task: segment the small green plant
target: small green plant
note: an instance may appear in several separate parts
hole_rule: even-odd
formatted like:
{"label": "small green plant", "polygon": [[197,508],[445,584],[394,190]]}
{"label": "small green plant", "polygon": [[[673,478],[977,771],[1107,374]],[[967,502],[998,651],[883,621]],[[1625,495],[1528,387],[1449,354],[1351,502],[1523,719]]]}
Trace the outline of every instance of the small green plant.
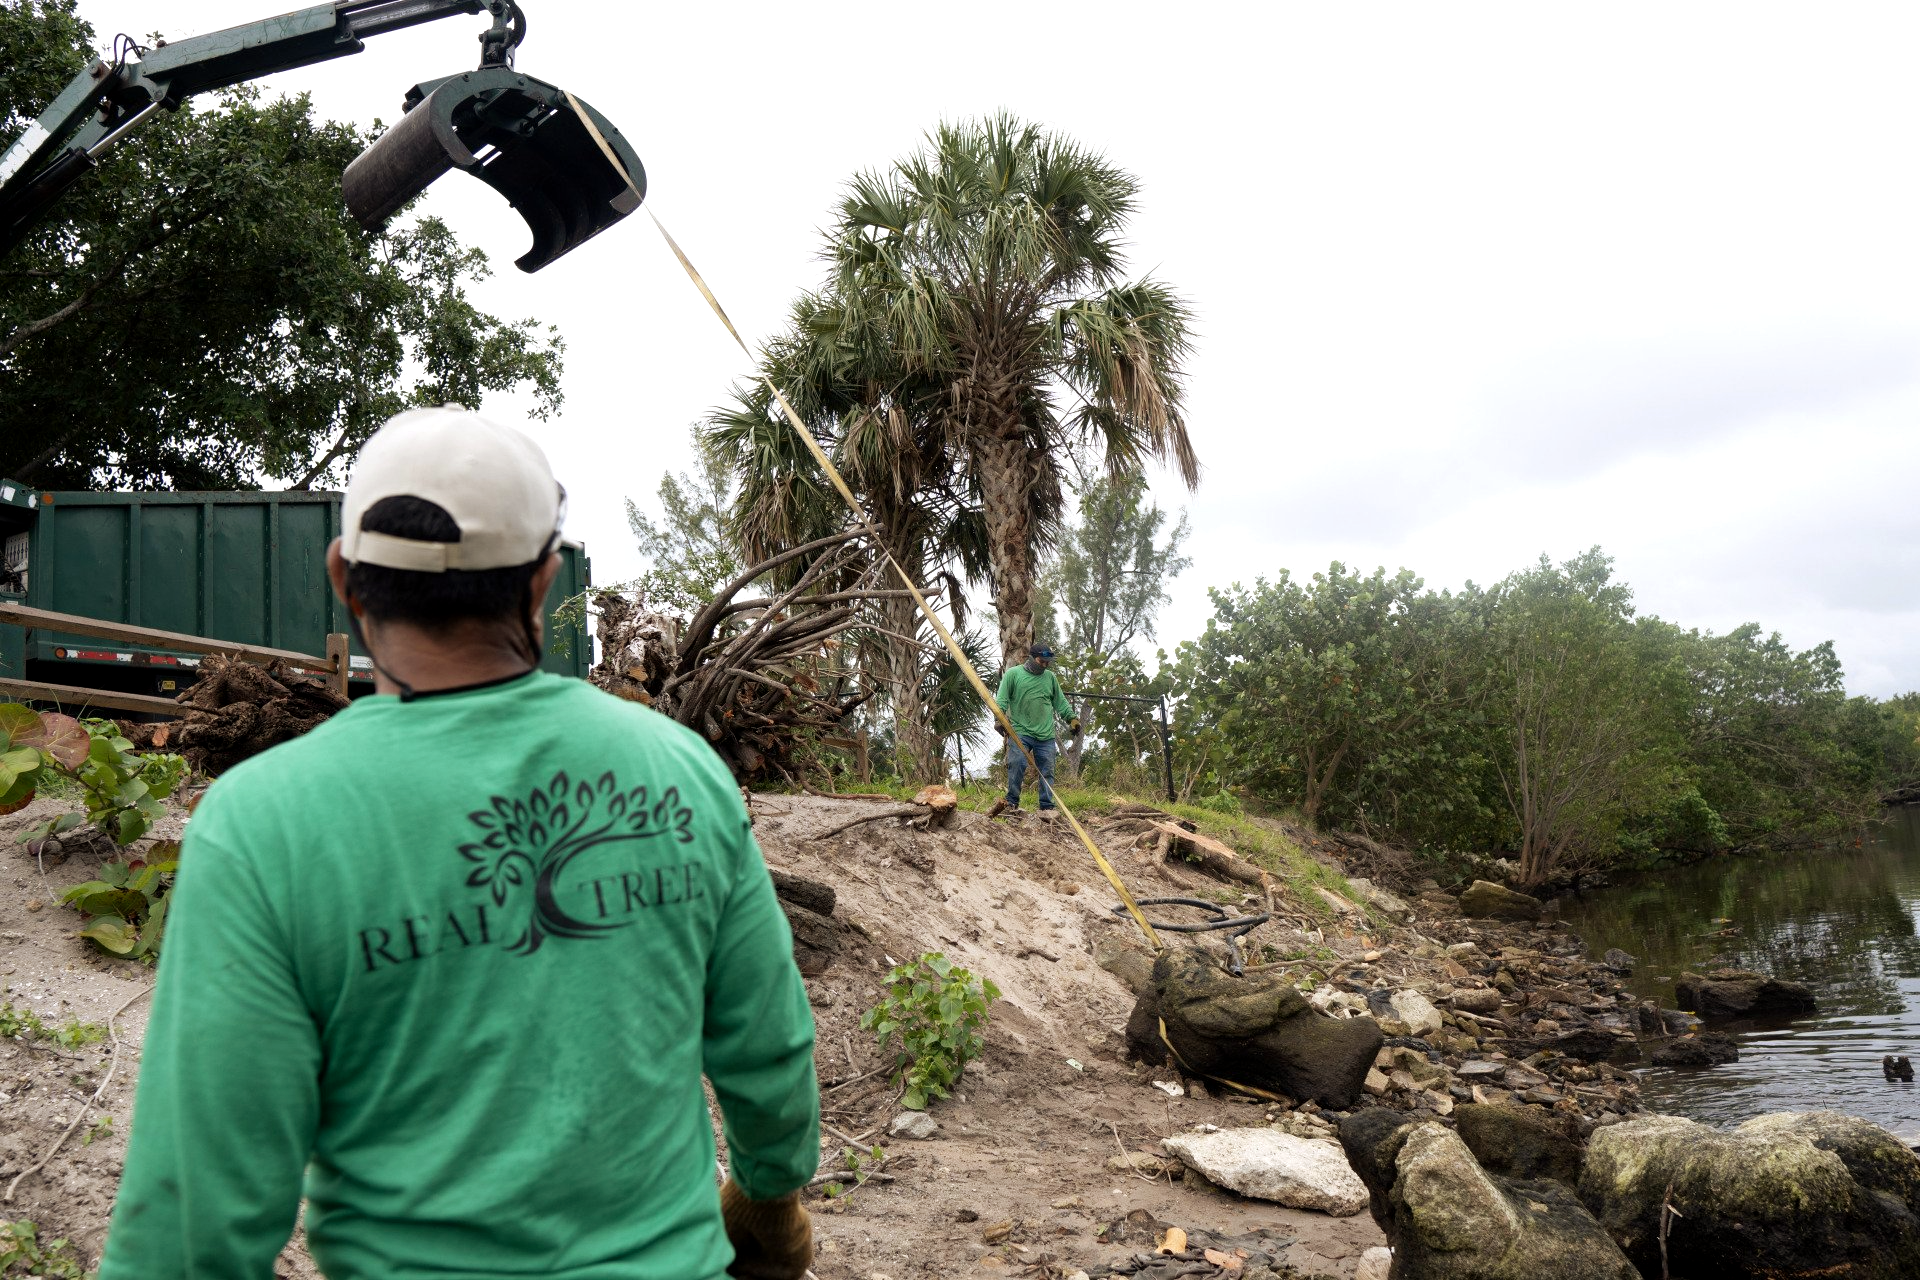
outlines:
{"label": "small green plant", "polygon": [[52,1039],[64,1048],[74,1050],[104,1041],[107,1034],[105,1026],[101,1024],[83,1023],[70,1017],[67,1022],[51,1033]]}
{"label": "small green plant", "polygon": [[841,1147],[841,1159],[853,1181],[853,1187],[849,1187],[839,1180],[826,1183],[822,1189],[828,1198],[837,1198],[866,1183],[871,1175],[887,1158],[883,1148],[876,1145],[863,1152],[852,1146]]}
{"label": "small green plant", "polygon": [[25,1219],[0,1223],[0,1277],[41,1277],[45,1280],[87,1280],[92,1275],[75,1256],[70,1242],[65,1239],[53,1239],[42,1244],[39,1240],[37,1223]]}
{"label": "small green plant", "polygon": [[83,1023],[71,1018],[61,1027],[50,1026],[30,1009],[17,1008],[10,1003],[0,1004],[0,1038],[51,1041],[71,1051],[106,1039],[106,1028],[100,1024]]}
{"label": "small green plant", "polygon": [[883,1050],[890,1042],[898,1041],[895,1080],[904,1084],[903,1106],[923,1111],[930,1100],[947,1097],[967,1061],[977,1056],[984,1045],[980,1032],[987,1019],[989,1006],[1001,993],[989,979],[976,980],[968,970],[953,965],[940,953],[924,953],[911,963],[898,965],[886,975],[887,991],[881,1002],[862,1015],[860,1026],[875,1033]]}
{"label": "small green plant", "polygon": [[179,842],[156,842],[148,851],[150,859],[108,863],[101,869],[100,878],[72,887],[62,895],[62,901],[79,909],[89,920],[79,933],[114,956],[145,961],[156,960],[161,944],[170,892],[178,865]]}
{"label": "small green plant", "polygon": [[50,1039],[51,1033],[44,1022],[29,1009],[19,1009],[10,1003],[0,1004],[0,1038],[13,1039]]}
{"label": "small green plant", "polygon": [[113,1117],[109,1115],[102,1115],[89,1126],[88,1130],[82,1139],[82,1145],[87,1146],[98,1140],[104,1140],[113,1136]]}
{"label": "small green plant", "polygon": [[56,836],[90,822],[123,848],[143,836],[164,812],[163,802],[187,775],[187,762],[179,755],[137,753],[112,720],[80,720],[11,703],[0,705],[0,813],[14,812],[31,801],[39,789],[55,779],[69,779],[80,786],[85,812],[63,814],[25,829],[15,838],[24,843]]}

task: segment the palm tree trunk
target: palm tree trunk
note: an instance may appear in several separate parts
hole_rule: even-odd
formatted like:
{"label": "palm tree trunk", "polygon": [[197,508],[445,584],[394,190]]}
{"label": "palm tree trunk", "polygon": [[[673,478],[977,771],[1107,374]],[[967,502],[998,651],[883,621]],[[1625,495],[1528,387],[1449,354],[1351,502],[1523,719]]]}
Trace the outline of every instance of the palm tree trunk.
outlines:
{"label": "palm tree trunk", "polygon": [[939,781],[936,747],[927,724],[928,711],[921,696],[922,663],[920,650],[904,638],[919,633],[920,619],[916,604],[910,599],[891,599],[884,602],[888,631],[895,633],[886,639],[891,693],[900,766],[913,782]]}
{"label": "palm tree trunk", "polygon": [[1031,466],[1026,441],[1017,434],[1011,439],[996,435],[980,441],[974,446],[993,573],[1003,667],[1023,662],[1033,641],[1032,601],[1034,588],[1033,535],[1030,500]]}

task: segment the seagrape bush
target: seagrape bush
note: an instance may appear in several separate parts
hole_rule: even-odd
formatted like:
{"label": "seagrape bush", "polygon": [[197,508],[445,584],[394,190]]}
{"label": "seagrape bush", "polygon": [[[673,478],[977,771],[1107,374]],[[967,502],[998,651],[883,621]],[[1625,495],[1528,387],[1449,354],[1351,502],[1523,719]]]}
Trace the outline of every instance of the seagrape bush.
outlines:
{"label": "seagrape bush", "polygon": [[1756,623],[1715,635],[1641,614],[1597,547],[1558,565],[1545,558],[1489,587],[1433,592],[1412,572],[1360,574],[1339,563],[1302,581],[1288,574],[1211,593],[1215,613],[1200,638],[1182,645],[1161,674],[1178,706],[1178,733],[1189,754],[1201,743],[1223,782],[1266,805],[1292,807],[1324,825],[1355,827],[1415,848],[1503,853],[1516,858],[1522,881],[1538,884],[1570,870],[1811,844],[1859,830],[1891,788],[1920,779],[1920,693],[1884,702],[1847,694],[1841,663],[1830,642],[1797,651]]}

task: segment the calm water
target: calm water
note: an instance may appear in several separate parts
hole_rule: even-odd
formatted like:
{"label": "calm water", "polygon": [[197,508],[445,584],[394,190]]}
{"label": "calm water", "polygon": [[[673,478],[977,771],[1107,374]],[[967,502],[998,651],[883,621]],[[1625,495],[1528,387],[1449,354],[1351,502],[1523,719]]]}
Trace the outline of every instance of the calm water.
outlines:
{"label": "calm water", "polygon": [[1833,1108],[1872,1120],[1913,1141],[1920,1141],[1920,1084],[1888,1083],[1880,1070],[1883,1054],[1908,1055],[1920,1064],[1920,807],[1899,808],[1859,849],[1761,859],[1721,859],[1632,881],[1566,904],[1565,916],[1596,955],[1617,946],[1640,959],[1629,985],[1640,994],[1674,1008],[1673,976],[1722,963],[1811,984],[1820,1004],[1816,1015],[1727,1024],[1740,1046],[1740,1062],[1695,1071],[1647,1067],[1641,1074],[1644,1103],[1654,1110],[1727,1125],[1769,1111]]}

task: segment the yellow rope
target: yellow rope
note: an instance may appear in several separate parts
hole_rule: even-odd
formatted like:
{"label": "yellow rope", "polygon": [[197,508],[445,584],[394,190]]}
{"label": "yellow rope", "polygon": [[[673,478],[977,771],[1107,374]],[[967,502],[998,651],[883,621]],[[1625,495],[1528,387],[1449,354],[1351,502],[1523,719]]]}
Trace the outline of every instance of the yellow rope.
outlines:
{"label": "yellow rope", "polygon": [[[1009,743],[1018,746],[1039,779],[1039,768],[1002,709],[943,622],[937,616],[917,586],[893,558],[865,510],[813,435],[776,385],[764,376],[762,380],[811,454],[912,597],[974,689],[1006,733]],[[1121,900],[1151,945],[1158,951],[1163,946],[1153,928],[1115,870],[1077,819],[1056,794],[1055,801],[1072,829]],[[648,213],[682,267],[731,336],[751,361],[753,355],[711,289],[666,228],[649,208]]]}

